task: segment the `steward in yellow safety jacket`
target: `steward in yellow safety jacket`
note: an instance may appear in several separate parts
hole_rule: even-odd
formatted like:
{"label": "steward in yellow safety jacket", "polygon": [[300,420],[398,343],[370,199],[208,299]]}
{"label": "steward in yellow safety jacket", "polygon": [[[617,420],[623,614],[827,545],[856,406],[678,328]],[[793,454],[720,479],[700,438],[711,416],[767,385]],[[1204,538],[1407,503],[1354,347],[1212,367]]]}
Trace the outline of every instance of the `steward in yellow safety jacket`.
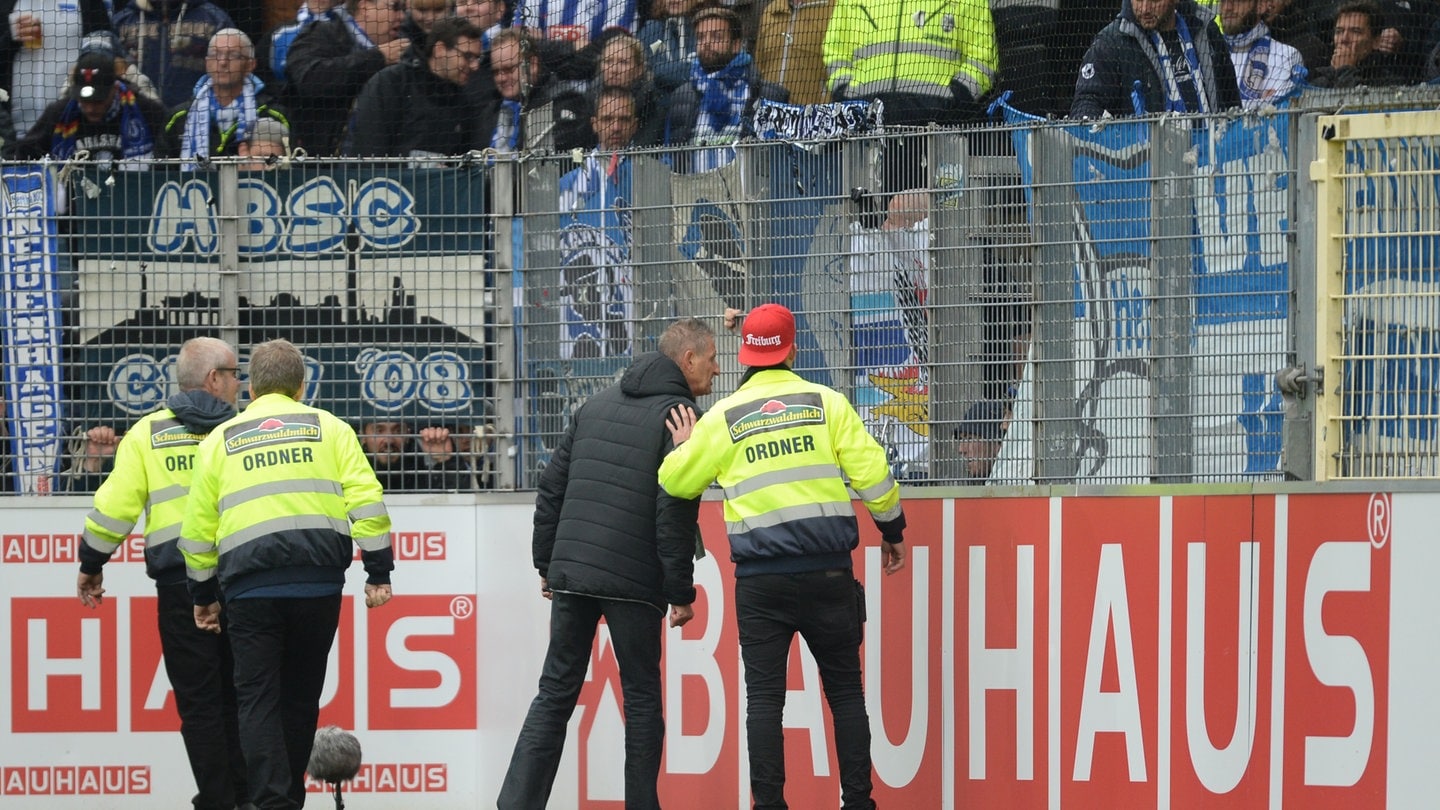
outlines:
{"label": "steward in yellow safety jacket", "polygon": [[[82,572],[96,574],[133,529],[142,512],[145,516],[145,558],[147,574],[160,585],[185,584],[186,576],[185,561],[177,547],[197,447],[214,426],[234,416],[234,407],[212,397],[207,397],[209,425],[193,411],[189,394],[180,394],[170,399],[170,406],[144,417],[131,428],[117,446],[113,470],[94,494],[94,507],[86,518],[80,558]],[[183,420],[175,408],[185,413]]]}
{"label": "steward in yellow safety jacket", "polygon": [[[884,450],[867,431],[853,407],[841,394],[823,385],[807,382],[781,363],[767,367],[750,367],[736,392],[717,403],[695,423],[690,438],[669,454],[659,469],[660,484],[672,496],[688,499],[698,497],[710,483],[718,481],[725,494],[724,515],[736,577],[765,573],[787,573],[851,568],[851,553],[859,543],[858,525],[845,477],[867,507],[887,544],[902,543],[905,523],[897,485],[891,476]],[[782,309],[774,304],[755,310]],[[793,324],[787,343],[793,345]]]}
{"label": "steward in yellow safety jacket", "polygon": [[[103,565],[131,532],[142,512],[145,516],[145,555],[147,572],[156,584],[156,626],[180,724],[180,732],[197,790],[194,807],[234,807],[247,801],[248,784],[237,731],[233,663],[228,634],[212,634],[197,628],[187,587],[186,564],[178,547],[198,446],[214,428],[235,416],[234,402],[239,388],[237,354],[230,344],[210,336],[191,339],[180,348],[173,370],[181,390],[167,398],[166,407],[139,420],[116,446],[114,468],[94,494],[94,507],[86,519],[77,588],[82,604],[94,608],[103,601]],[[92,436],[107,429],[97,426],[87,433]],[[96,440],[108,445],[112,434]]]}
{"label": "steward in yellow safety jacket", "polygon": [[943,0],[937,5],[901,0],[837,0],[824,39],[823,52],[832,99],[880,99],[885,103],[884,123],[900,125],[949,124],[979,115],[978,102],[990,91],[998,68],[998,51],[991,14],[985,0]]}
{"label": "steward in yellow safety jacket", "polygon": [[350,425],[326,411],[299,403],[284,394],[267,393],[254,400],[241,414],[217,428],[200,446],[180,546],[188,566],[191,590],[196,605],[211,604],[215,598],[216,577],[228,601],[256,588],[297,588],[316,596],[320,590],[340,593],[352,556],[351,541],[360,547],[369,585],[388,585],[393,567],[389,515],[382,501],[382,489]]}
{"label": "steward in yellow safety jacket", "polygon": [[784,806],[785,756],[782,731],[789,655],[795,634],[800,634],[815,657],[832,719],[842,807],[874,807],[870,724],[864,698],[859,650],[866,614],[864,586],[854,576],[851,556],[860,536],[845,477],[866,505],[882,535],[881,562],[886,576],[903,570],[905,516],[882,448],[867,431],[851,404],[835,390],[804,380],[789,369],[796,355],[794,315],[782,305],[764,304],[751,311],[744,321],[739,361],[749,368],[738,389],[695,420],[693,411],[675,408],[666,423],[677,447],[666,456],[658,472],[661,486],[673,497],[691,499],[717,479],[725,493],[724,516],[735,568],[734,609],[746,683],[746,737],[749,742],[750,790],[756,807]]}
{"label": "steward in yellow safety jacket", "polygon": [[167,398],[166,407],[143,418],[126,433],[116,449],[113,470],[95,492],[92,511],[87,515],[80,553],[80,588],[82,601],[88,592],[102,594],[102,566],[129,535],[141,515],[145,515],[145,554],[147,574],[160,586],[186,584],[186,563],[177,548],[197,446],[214,427],[233,417],[239,385],[235,349],[219,339],[205,337],[188,340],[177,357],[175,371],[182,390]]}

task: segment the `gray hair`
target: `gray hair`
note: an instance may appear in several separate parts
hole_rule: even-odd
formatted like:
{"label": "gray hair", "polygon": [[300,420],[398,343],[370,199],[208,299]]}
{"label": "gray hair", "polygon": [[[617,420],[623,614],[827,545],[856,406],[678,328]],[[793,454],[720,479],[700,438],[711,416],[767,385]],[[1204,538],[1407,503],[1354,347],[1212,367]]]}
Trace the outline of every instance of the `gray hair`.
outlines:
{"label": "gray hair", "polygon": [[658,346],[660,352],[678,363],[682,358],[687,350],[700,354],[706,351],[709,341],[714,339],[714,332],[707,324],[698,318],[688,317],[673,322],[661,336]]}
{"label": "gray hair", "polygon": [[176,376],[178,385],[182,391],[191,391],[203,388],[210,371],[216,368],[234,366],[236,355],[235,349],[225,341],[211,337],[198,337],[185,342],[181,347],[176,364]]}
{"label": "gray hair", "polygon": [[207,54],[214,45],[217,39],[224,36],[232,36],[236,37],[240,40],[242,47],[246,54],[247,58],[255,59],[255,49],[252,41],[248,35],[240,29],[231,27],[218,30],[212,36],[207,44]]}

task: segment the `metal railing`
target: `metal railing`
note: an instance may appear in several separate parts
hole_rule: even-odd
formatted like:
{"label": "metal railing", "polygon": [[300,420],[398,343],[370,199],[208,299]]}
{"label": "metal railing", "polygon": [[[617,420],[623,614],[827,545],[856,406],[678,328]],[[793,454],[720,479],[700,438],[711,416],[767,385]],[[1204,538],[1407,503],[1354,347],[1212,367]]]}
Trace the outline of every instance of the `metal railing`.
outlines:
{"label": "metal railing", "polygon": [[[1339,100],[1311,97],[1302,110],[1204,120],[1170,118],[1079,126],[1025,120],[993,127],[740,144],[728,166],[696,175],[671,171],[671,154],[473,156],[444,165],[296,160],[263,172],[219,162],[197,173],[169,164],[131,173],[96,164],[7,165],[2,241],[6,491],[82,491],[96,485],[111,447],[88,438],[97,426],[120,432],[173,391],[173,356],[185,338],[211,333],[245,348],[270,337],[292,338],[311,360],[310,398],[357,424],[397,433],[396,489],[445,490],[532,488],[569,414],[655,342],[673,317],[709,317],[720,335],[721,396],[738,385],[737,338],[719,326],[723,310],[779,300],[798,313],[800,373],[846,392],[907,483],[1114,484],[1433,476],[1436,421],[1434,251],[1439,225],[1434,114],[1333,114]],[[1424,89],[1366,100],[1393,109],[1434,105]],[[394,447],[370,439],[377,462]]]}

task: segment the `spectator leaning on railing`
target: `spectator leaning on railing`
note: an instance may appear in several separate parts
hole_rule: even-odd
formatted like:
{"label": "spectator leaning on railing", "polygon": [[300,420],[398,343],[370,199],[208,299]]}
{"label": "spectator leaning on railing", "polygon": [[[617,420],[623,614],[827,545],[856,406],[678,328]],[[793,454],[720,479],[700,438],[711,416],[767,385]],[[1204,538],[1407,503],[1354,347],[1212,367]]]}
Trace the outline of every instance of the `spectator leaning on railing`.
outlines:
{"label": "spectator leaning on railing", "polygon": [[67,160],[85,152],[92,160],[113,162],[127,170],[149,170],[151,159],[170,156],[164,135],[166,116],[159,102],[137,94],[117,77],[113,56],[96,52],[79,57],[72,73],[72,87],[69,96],[51,103],[28,133],[13,144],[5,157],[22,160],[35,160],[45,157]]}

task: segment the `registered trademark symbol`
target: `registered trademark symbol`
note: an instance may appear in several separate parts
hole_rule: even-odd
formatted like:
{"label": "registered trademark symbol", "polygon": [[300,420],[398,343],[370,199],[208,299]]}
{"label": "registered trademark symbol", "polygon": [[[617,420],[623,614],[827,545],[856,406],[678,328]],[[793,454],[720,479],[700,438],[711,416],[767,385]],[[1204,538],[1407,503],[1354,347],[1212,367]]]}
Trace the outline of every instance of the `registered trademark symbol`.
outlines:
{"label": "registered trademark symbol", "polygon": [[474,612],[474,603],[471,597],[465,596],[455,596],[450,603],[450,612],[453,618],[458,619],[468,619]]}
{"label": "registered trademark symbol", "polygon": [[1392,501],[1389,493],[1377,493],[1371,495],[1367,509],[1367,528],[1371,545],[1377,550],[1383,548],[1388,542],[1391,532]]}

